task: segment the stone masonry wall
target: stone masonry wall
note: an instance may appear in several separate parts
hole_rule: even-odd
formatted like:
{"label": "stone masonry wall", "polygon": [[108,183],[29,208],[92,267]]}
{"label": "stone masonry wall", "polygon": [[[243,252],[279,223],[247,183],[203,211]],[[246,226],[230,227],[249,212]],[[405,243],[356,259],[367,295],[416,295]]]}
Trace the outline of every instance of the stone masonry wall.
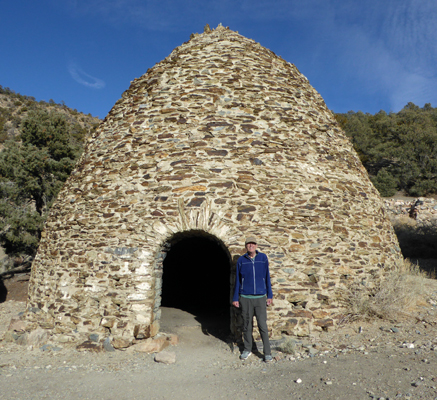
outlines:
{"label": "stone masonry wall", "polygon": [[296,67],[255,42],[223,27],[219,28],[193,37],[131,84],[86,145],[86,149],[75,171],[68,180],[50,214],[32,270],[27,317],[36,326],[43,326],[60,341],[78,341],[93,333],[131,341],[135,338],[153,336],[159,330],[161,274],[157,273],[168,242],[180,232],[203,232],[217,239],[233,258],[241,254],[245,236],[255,234],[260,238],[260,249],[269,255],[275,305],[269,311],[269,327],[274,338],[283,334],[306,335],[314,330],[331,329],[343,313],[337,290],[355,280],[365,283],[402,260],[397,240],[380,199],[351,145],[322,99]]}

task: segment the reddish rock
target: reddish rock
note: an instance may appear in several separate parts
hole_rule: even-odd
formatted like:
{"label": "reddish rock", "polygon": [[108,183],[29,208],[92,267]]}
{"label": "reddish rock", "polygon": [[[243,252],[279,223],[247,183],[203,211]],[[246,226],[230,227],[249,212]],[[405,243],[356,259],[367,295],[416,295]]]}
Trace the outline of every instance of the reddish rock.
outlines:
{"label": "reddish rock", "polygon": [[166,351],[160,351],[162,352],[157,353],[154,358],[155,361],[158,362],[166,364],[174,364],[176,361],[176,355],[174,352]]}
{"label": "reddish rock", "polygon": [[165,335],[160,337],[154,339],[150,338],[133,345],[133,350],[139,352],[152,353],[156,353],[160,352],[171,344],[170,343]]}
{"label": "reddish rock", "polygon": [[12,330],[16,332],[21,332],[25,331],[26,327],[28,324],[28,323],[18,318],[12,318],[8,330]]}

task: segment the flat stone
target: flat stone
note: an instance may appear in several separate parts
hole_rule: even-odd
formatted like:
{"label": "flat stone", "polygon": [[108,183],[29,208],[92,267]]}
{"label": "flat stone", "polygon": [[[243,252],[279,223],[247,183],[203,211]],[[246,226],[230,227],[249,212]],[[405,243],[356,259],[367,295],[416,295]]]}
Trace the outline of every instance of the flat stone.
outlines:
{"label": "flat stone", "polygon": [[95,334],[90,334],[89,336],[89,340],[93,342],[98,342],[99,340],[99,335],[94,333]]}
{"label": "flat stone", "polygon": [[111,343],[112,345],[115,349],[126,348],[130,346],[131,342],[131,341],[121,338],[114,338]]}
{"label": "flat stone", "polygon": [[53,352],[61,351],[62,349],[61,347],[55,346],[51,344],[46,344],[39,348],[43,351],[55,351]]}
{"label": "flat stone", "polygon": [[9,331],[6,331],[3,337],[3,340],[6,342],[14,342],[16,340],[17,336],[13,331],[7,330]]}
{"label": "flat stone", "polygon": [[45,330],[39,328],[35,330],[31,332],[30,332],[27,338],[27,345],[31,345],[37,347],[38,347],[46,343],[49,337],[49,333]]}
{"label": "flat stone", "polygon": [[25,346],[29,344],[28,341],[29,334],[27,333],[21,333],[23,334],[13,335],[13,336],[15,343],[19,345]]}
{"label": "flat stone", "polygon": [[163,337],[153,338],[155,339],[150,338],[145,340],[140,343],[133,345],[134,351],[140,352],[151,353],[157,353],[162,351],[162,350],[170,345],[170,343],[165,336],[161,336]]}
{"label": "flat stone", "polygon": [[21,332],[25,331],[26,327],[28,324],[28,323],[18,318],[14,318],[10,320],[12,321],[11,322],[9,326],[8,330],[12,330],[16,332]]}
{"label": "flat stone", "polygon": [[176,361],[176,354],[173,352],[164,350],[156,354],[154,358],[156,362],[158,362],[166,364],[174,364]]}
{"label": "flat stone", "polygon": [[89,341],[84,341],[76,347],[76,350],[79,351],[102,352],[103,348],[101,344]]}
{"label": "flat stone", "polygon": [[109,337],[104,340],[103,345],[104,350],[108,352],[114,352],[115,350],[116,349],[112,346],[110,338]]}

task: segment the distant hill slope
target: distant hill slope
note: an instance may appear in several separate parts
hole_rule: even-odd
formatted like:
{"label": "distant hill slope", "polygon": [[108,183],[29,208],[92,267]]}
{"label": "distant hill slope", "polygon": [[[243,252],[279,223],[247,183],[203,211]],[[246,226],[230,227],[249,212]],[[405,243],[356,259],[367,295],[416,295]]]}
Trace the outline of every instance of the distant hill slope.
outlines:
{"label": "distant hill slope", "polygon": [[429,102],[421,108],[410,102],[398,113],[381,111],[373,115],[359,111],[335,115],[337,120],[350,139],[373,183],[383,197],[390,197],[400,192],[409,197],[428,196],[437,195],[437,108],[433,108]]}
{"label": "distant hill slope", "polygon": [[[62,104],[56,104],[53,100],[36,102],[35,98],[19,94],[10,89],[0,86],[0,245],[0,272],[21,264],[27,260],[31,260],[36,251],[48,212],[56,196],[73,169],[83,150],[85,136],[95,130],[101,121],[95,117],[81,113]],[[1,254],[3,248],[7,256]]]}
{"label": "distant hill slope", "polygon": [[74,109],[72,109],[63,104],[58,104],[51,100],[49,102],[41,101],[36,101],[34,97],[22,95],[8,88],[5,88],[0,85],[0,144],[9,139],[19,135],[22,122],[27,116],[30,111],[46,110],[47,112],[55,111],[64,115],[68,123],[73,126],[75,130],[81,130],[83,134],[96,128],[100,124],[100,119],[89,114],[86,115]]}

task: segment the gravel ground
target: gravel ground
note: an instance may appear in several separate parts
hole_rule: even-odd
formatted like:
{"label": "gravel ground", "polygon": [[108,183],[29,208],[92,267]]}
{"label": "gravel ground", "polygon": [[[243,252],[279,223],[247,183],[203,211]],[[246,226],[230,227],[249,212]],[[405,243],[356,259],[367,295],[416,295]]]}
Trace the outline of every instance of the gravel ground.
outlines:
{"label": "gravel ground", "polygon": [[[51,350],[31,349],[0,340],[0,399],[156,399],[259,399],[267,397],[271,399],[437,399],[437,281],[430,281],[432,296],[429,304],[423,306],[414,320],[394,324],[384,321],[362,324],[351,324],[333,332],[327,332],[318,337],[296,340],[295,353],[291,355],[275,351],[275,361],[269,364],[263,363],[260,356],[253,354],[245,363],[239,360],[239,351],[223,341],[204,334],[195,320],[186,314],[174,328],[180,339],[179,344],[166,350],[176,354],[176,363],[168,365],[156,362],[153,354],[135,353],[129,350],[104,353],[79,352],[72,349]],[[24,309],[25,303],[16,301],[7,301],[0,305],[0,338],[4,334],[11,318]]]}

